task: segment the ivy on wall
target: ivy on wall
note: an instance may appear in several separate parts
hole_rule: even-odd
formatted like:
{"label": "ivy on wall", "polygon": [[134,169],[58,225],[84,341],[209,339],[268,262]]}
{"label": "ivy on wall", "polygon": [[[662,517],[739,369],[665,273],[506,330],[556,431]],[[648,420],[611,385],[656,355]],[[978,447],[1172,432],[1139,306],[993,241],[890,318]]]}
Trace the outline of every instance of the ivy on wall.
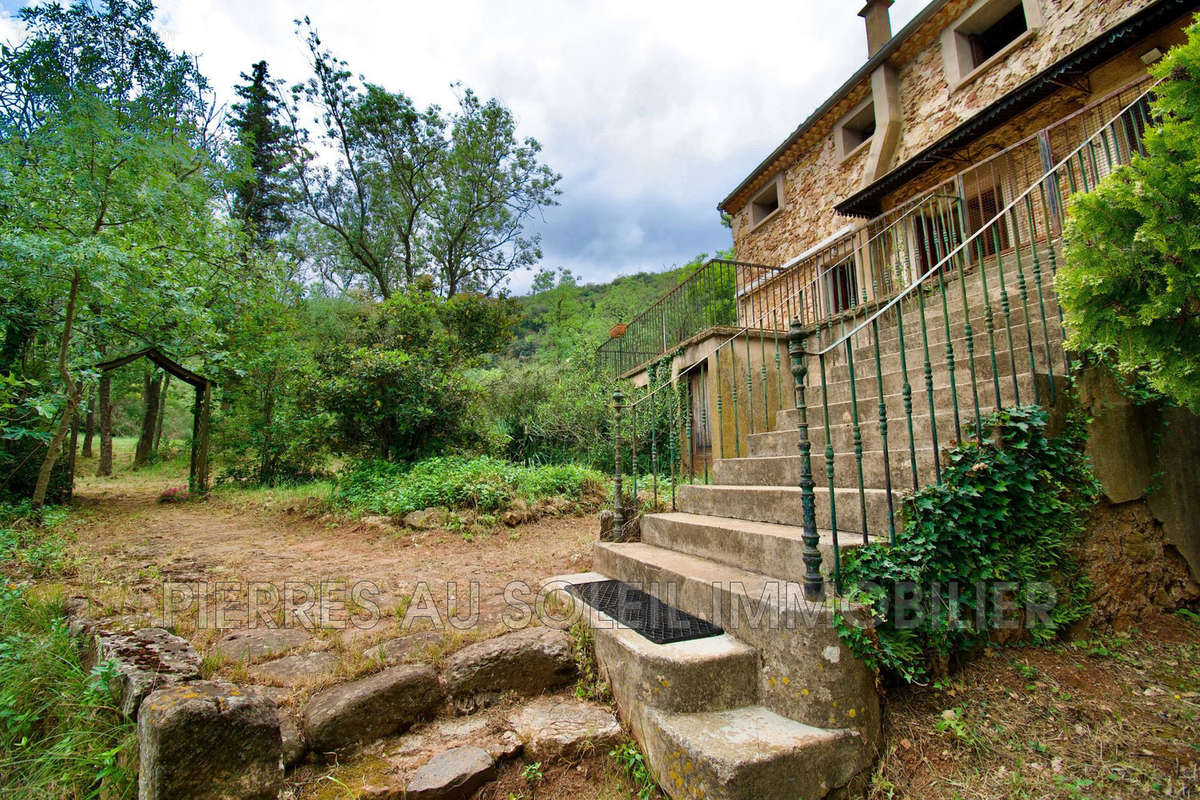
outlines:
{"label": "ivy on wall", "polygon": [[924,487],[903,500],[904,525],[894,545],[872,544],[846,551],[842,576],[849,601],[868,604],[876,612],[874,632],[854,626],[845,616],[838,615],[838,632],[860,658],[910,683],[945,671],[950,659],[1010,630],[1043,642],[1088,613],[1086,578],[1069,553],[1083,526],[1084,512],[1096,501],[1100,490],[1083,450],[1083,424],[1074,419],[1060,436],[1047,436],[1047,412],[1034,404],[999,410],[983,422],[988,439],[962,443],[949,452],[941,483]]}

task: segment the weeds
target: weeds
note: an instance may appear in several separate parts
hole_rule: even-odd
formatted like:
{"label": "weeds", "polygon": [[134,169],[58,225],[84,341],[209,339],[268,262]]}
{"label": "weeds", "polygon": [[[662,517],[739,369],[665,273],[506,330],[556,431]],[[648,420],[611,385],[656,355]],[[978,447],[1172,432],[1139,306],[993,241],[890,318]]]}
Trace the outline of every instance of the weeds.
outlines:
{"label": "weeds", "polygon": [[644,756],[634,741],[630,739],[613,749],[609,755],[617,762],[630,786],[635,800],[652,800],[661,796]]}
{"label": "weeds", "polygon": [[575,623],[570,630],[573,652],[579,675],[574,688],[576,698],[601,702],[608,702],[611,698],[611,691],[608,684],[601,675],[595,653],[594,635],[585,621],[580,621]]}
{"label": "weeds", "polygon": [[4,796],[25,800],[55,797],[122,799],[136,796],[136,726],[121,717],[108,687],[112,672],[111,663],[84,671],[77,649],[61,617],[61,597],[33,598],[15,589],[0,589],[0,629],[6,631],[0,641],[0,784],[6,787]]}
{"label": "weeds", "polygon": [[602,496],[606,486],[606,477],[595,470],[571,464],[524,467],[490,457],[466,459],[459,457],[438,457],[420,461],[410,466],[381,462],[361,462],[342,474],[335,487],[334,502],[355,511],[396,516],[427,508],[470,509],[486,514],[502,511],[518,505],[517,500],[528,503],[557,497],[575,503]]}

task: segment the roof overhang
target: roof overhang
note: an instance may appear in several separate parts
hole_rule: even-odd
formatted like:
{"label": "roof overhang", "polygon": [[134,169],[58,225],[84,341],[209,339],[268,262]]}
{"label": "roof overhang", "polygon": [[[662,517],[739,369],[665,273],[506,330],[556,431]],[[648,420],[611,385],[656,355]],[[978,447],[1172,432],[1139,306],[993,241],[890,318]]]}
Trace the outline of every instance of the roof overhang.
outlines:
{"label": "roof overhang", "polygon": [[1034,77],[1014,89],[885,175],[836,205],[835,210],[843,216],[873,218],[882,212],[881,204],[884,197],[925,171],[984,135],[992,131],[1073,81],[1085,76],[1093,69],[1172,20],[1200,6],[1200,0],[1159,0],[1088,42]]}

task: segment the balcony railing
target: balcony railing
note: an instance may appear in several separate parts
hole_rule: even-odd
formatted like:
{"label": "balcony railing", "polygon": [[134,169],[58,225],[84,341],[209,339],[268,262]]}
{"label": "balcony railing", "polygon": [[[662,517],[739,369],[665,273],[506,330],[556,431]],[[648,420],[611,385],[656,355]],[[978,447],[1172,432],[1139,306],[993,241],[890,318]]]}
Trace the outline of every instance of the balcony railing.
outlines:
{"label": "balcony railing", "polygon": [[[622,376],[657,359],[702,331],[712,328],[731,327],[738,325],[739,313],[745,313],[740,300],[747,290],[774,276],[778,268],[723,259],[712,259],[627,324],[623,333],[610,339],[598,348],[598,358],[601,368],[613,376]],[[747,302],[751,308],[767,299],[753,296]]]}

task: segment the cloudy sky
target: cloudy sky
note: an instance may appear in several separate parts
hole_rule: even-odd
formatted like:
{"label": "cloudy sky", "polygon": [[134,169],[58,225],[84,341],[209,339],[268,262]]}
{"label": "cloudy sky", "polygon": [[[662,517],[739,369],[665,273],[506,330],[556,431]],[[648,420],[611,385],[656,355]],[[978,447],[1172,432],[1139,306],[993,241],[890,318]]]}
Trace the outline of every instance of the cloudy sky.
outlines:
{"label": "cloudy sky", "polygon": [[[168,45],[193,54],[225,103],[240,75],[254,61],[266,58],[274,75],[293,83],[305,77],[305,53],[292,24],[297,17],[310,16],[326,44],[369,81],[409,94],[419,105],[456,103],[449,84],[458,80],[485,96],[498,96],[517,115],[522,133],[542,142],[545,161],[563,176],[561,204],[546,211],[542,230],[545,267],[567,267],[587,281],[664,268],[729,245],[729,233],[720,224],[715,205],[805,117],[867,59],[863,21],[856,15],[864,0],[792,0],[748,3],[659,0],[496,0],[417,2],[406,0],[159,0],[159,26]],[[927,0],[897,0],[891,11],[894,32],[915,15]],[[11,19],[0,20],[0,39],[16,32]],[[512,289],[525,290],[532,275],[516,276]],[[0,0],[9,15],[22,3]]]}

